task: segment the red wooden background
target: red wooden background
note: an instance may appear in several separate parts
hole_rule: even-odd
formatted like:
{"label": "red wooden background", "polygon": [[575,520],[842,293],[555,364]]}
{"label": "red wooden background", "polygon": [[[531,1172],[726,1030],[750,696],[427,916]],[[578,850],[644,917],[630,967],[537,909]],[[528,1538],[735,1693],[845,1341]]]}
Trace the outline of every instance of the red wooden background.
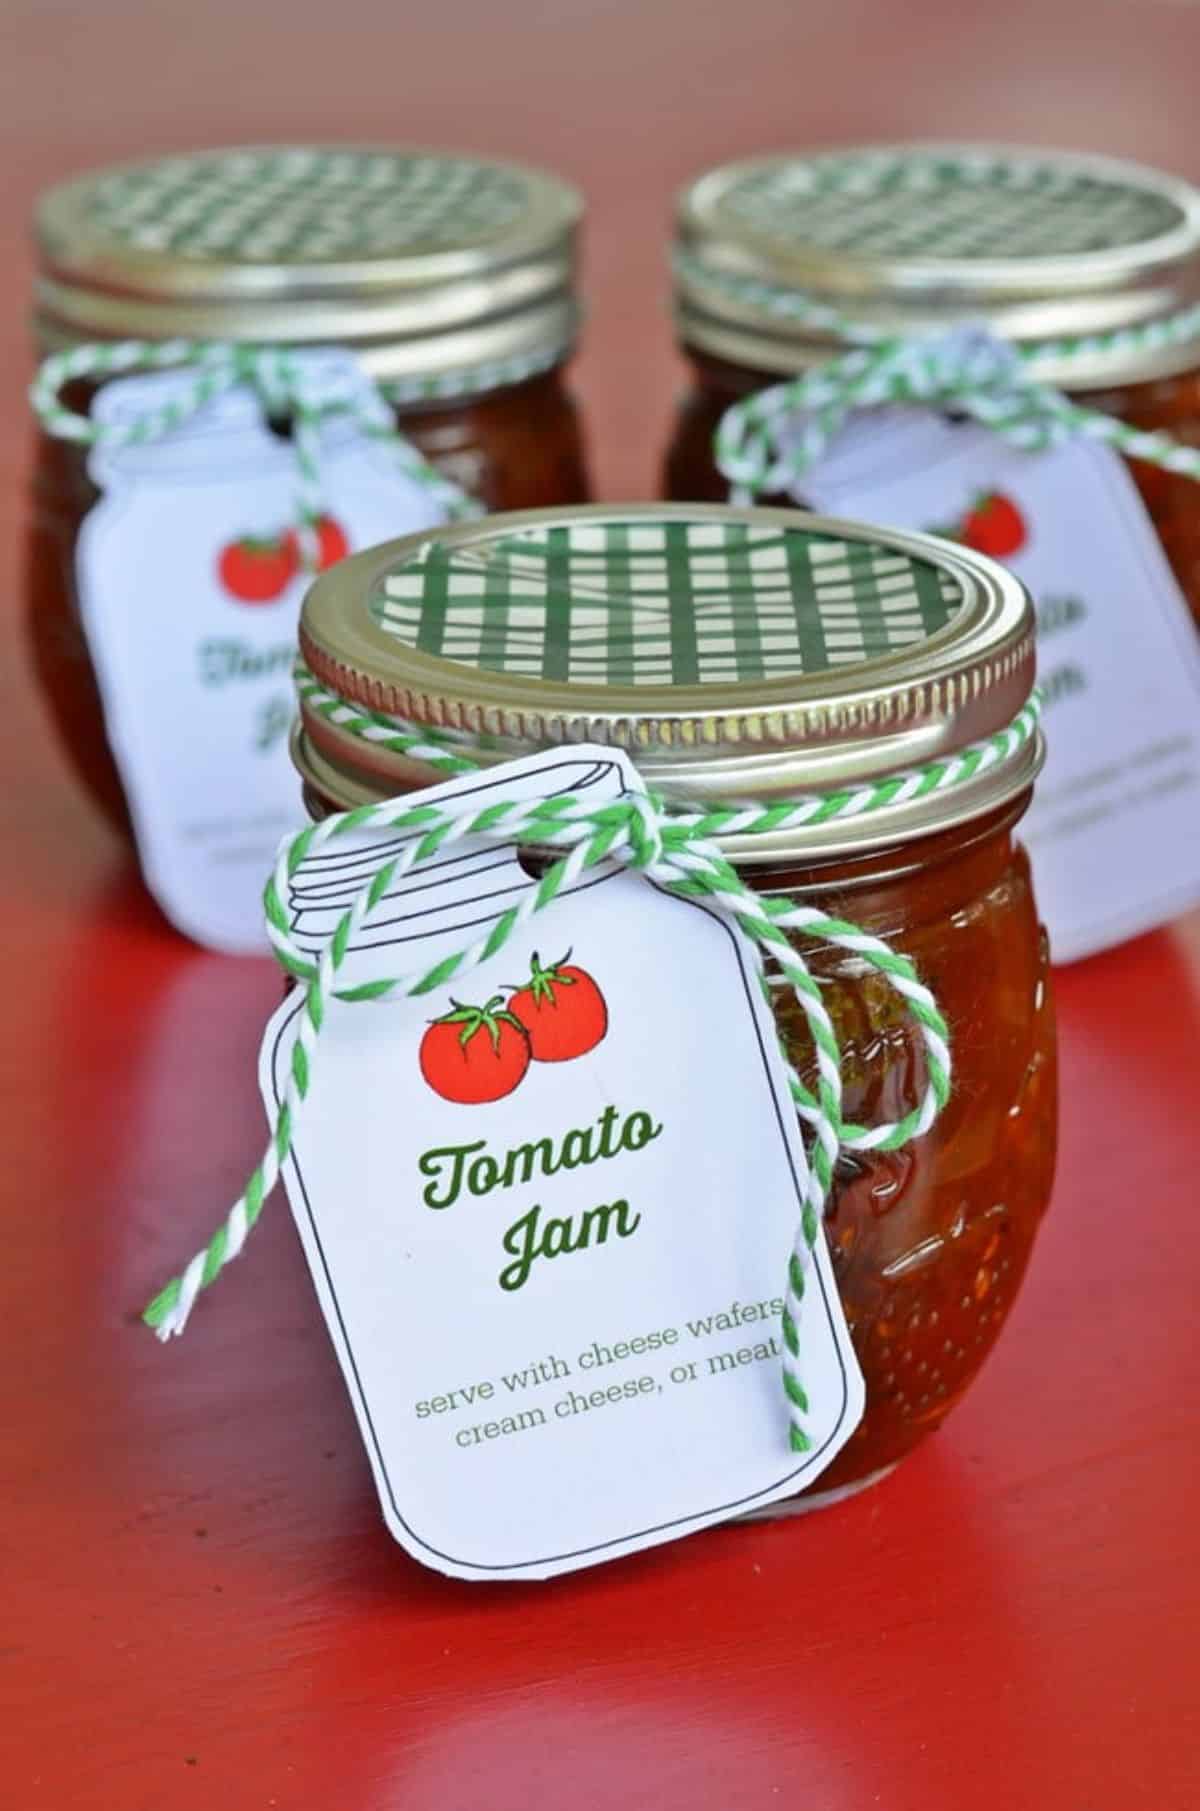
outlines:
{"label": "red wooden background", "polygon": [[273,969],[190,951],[159,922],[116,845],[79,799],[41,725],[18,635],[16,550],[27,447],[24,218],[37,187],[91,162],[208,142],[311,136],[406,139],[521,155],[562,169],[589,190],[591,327],[580,370],[604,496],[650,495],[677,371],[668,346],[662,242],[672,188],[704,163],[765,147],[868,135],[988,135],[1130,152],[1200,178],[1200,8],[1183,0],[1013,0],[1001,9],[944,0],[752,0],[688,8],[673,0],[448,0],[422,11],[377,0],[207,0],[7,0],[0,110],[6,262],[0,354],[4,657],[0,664],[3,1229],[0,1275],[0,1802],[16,1811],[300,1810],[305,1811],[737,1811],[791,1804],[822,1811],[1183,1811],[1200,1797],[1196,1644],[1200,1575],[1194,1301],[1200,1164],[1200,917],[1061,975],[1065,1107],[1062,1176],[1029,1283],[995,1359],[948,1429],[874,1494],[805,1522],[725,1530],[549,1587],[472,1588],[425,1573],[389,1543],[292,1233],[279,1203],[184,1343],[160,1352],[132,1312],[231,1199],[260,1143],[252,1052],[278,986]]}

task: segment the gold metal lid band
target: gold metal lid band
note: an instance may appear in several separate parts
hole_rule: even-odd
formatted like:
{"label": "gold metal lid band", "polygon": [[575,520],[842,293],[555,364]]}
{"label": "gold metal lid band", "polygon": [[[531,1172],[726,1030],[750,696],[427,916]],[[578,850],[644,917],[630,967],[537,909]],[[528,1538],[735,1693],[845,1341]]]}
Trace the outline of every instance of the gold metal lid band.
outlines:
{"label": "gold metal lid band", "polygon": [[[846,321],[873,338],[927,337],[965,326],[983,327],[1022,350],[1039,381],[1077,391],[1141,381],[1200,365],[1200,193],[1190,185],[1131,163],[1083,154],[981,145],[919,143],[760,158],[711,170],[683,191],[677,207],[675,320],[685,345],[738,365],[775,373],[798,373],[847,343]],[[1188,332],[1174,335],[1165,326],[1176,319],[1193,321]]]}
{"label": "gold metal lid band", "polygon": [[[1020,582],[988,559],[948,543],[789,511],[678,505],[532,511],[424,532],[353,557],[321,577],[308,593],[301,622],[301,652],[317,683],[352,706],[434,728],[486,764],[547,745],[599,740],[629,749],[650,784],[678,800],[781,799],[798,792],[867,782],[944,757],[1005,728],[1027,702],[1034,675],[1033,607]],[[424,782],[402,755],[340,733],[336,722],[306,707],[298,753],[306,775],[326,795],[345,805]],[[903,834],[922,834],[1000,802],[991,788],[905,801]],[[858,833],[841,823],[820,847],[853,845]],[[1032,768],[1006,776],[1018,790],[1032,780]]]}

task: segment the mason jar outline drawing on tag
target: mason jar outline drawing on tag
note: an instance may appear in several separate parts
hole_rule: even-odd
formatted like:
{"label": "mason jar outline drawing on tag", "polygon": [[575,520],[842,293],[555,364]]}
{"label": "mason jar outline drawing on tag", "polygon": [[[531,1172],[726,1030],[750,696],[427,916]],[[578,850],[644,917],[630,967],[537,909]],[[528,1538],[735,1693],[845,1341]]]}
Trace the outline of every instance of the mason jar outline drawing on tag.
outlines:
{"label": "mason jar outline drawing on tag", "polygon": [[[75,555],[80,614],[103,700],[106,730],[127,796],[145,882],[171,924],[198,943],[231,954],[264,950],[259,887],[280,836],[301,820],[299,793],[285,735],[293,712],[291,684],[300,601],[310,577],[300,565],[297,541],[297,472],[294,449],[268,426],[259,397],[240,386],[218,396],[179,428],[152,442],[93,446],[87,466],[100,495],[81,523]],[[360,546],[408,518],[414,527],[427,525],[441,513],[348,418],[334,417],[322,428],[322,479],[329,518]],[[121,427],[194,389],[194,372],[165,372],[115,379],[97,394],[92,411],[101,428]],[[231,592],[222,561],[246,537],[262,537],[281,554],[284,575],[274,591]],[[317,400],[337,382],[352,384],[357,368],[345,354],[307,353],[297,359]]]}
{"label": "mason jar outline drawing on tag", "polygon": [[[317,1209],[306,1176],[301,1119],[283,1172],[316,1287],[335,1336],[334,1342],[390,1528],[410,1554],[462,1576],[537,1576],[620,1555],[732,1517],[747,1508],[798,1489],[830,1461],[861,1415],[861,1386],[823,1244],[809,1268],[808,1315],[821,1316],[820,1338],[827,1341],[836,1363],[841,1395],[827,1433],[811,1452],[797,1456],[788,1449],[784,1395],[777,1369],[770,1382],[778,1393],[779,1474],[740,1497],[708,1503],[681,1516],[620,1531],[588,1546],[504,1562],[459,1558],[419,1532],[412,1518],[418,1493],[393,1476],[366,1382],[360,1370],[320,1222],[329,1206]],[[380,958],[385,950],[418,945],[432,963],[461,944],[538,883],[517,860],[511,846],[480,844],[451,858],[461,874],[463,862],[491,890],[473,895],[451,926],[437,923],[405,935],[401,927],[438,914],[403,877],[397,891],[419,903],[417,912],[392,918],[387,934],[361,949],[353,937],[339,976],[349,986],[397,969]],[[673,908],[691,906],[724,934],[735,969],[735,989],[751,1019],[762,1077],[786,1167],[792,1231],[800,1223],[806,1159],[794,1108],[780,1088],[767,1053],[774,1026],[758,999],[758,981],[732,928],[720,913],[639,877]],[[395,850],[400,839],[377,837],[374,855],[365,844],[345,855],[335,847],[304,859],[290,900],[293,935],[313,953],[326,941],[334,922],[375,868]],[[540,795],[600,787],[609,798],[628,792],[622,768],[597,750],[565,750],[522,784],[509,767],[432,790],[458,803],[484,792],[533,797],[532,779]],[[264,1038],[259,1076],[265,1099],[279,1108],[303,993],[276,1012]],[[585,874],[558,899],[633,877],[612,862],[593,874]],[[552,920],[553,906],[523,927],[535,944],[542,937],[542,917]],[[302,926],[314,903],[332,921]],[[352,1012],[387,1012],[388,1001],[353,1006]],[[787,1250],[778,1253],[780,1291],[784,1280]],[[546,784],[561,767],[568,776],[564,785]],[[452,887],[454,877],[442,877],[434,887]],[[407,956],[400,966],[409,973],[414,965]],[[846,1426],[857,1392],[857,1412]],[[491,900],[495,910],[477,910]]]}

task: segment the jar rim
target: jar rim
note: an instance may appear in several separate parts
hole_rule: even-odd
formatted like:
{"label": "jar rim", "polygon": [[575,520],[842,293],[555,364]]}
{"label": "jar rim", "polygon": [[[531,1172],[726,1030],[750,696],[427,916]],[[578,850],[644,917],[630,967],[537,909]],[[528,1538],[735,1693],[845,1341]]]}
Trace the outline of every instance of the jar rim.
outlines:
{"label": "jar rim", "polygon": [[[872,783],[954,754],[1007,728],[1028,700],[1034,676],[1034,617],[1028,593],[1014,576],[976,552],[937,539],[787,510],[677,504],[528,511],[424,531],[353,556],[314,581],[301,610],[300,651],[318,685],[354,710],[416,723],[485,765],[544,747],[590,742],[625,747],[650,785],[671,798],[696,802],[769,801]],[[353,803],[428,783],[430,777],[378,735],[362,738],[302,700],[301,764],[320,789]],[[970,785],[898,798],[889,825],[910,834],[999,804],[998,789],[1028,786],[1034,769],[1013,762]],[[808,827],[844,845],[861,837],[854,822]]]}
{"label": "jar rim", "polygon": [[1127,161],[1085,153],[987,144],[917,141],[906,144],[868,144],[754,158],[710,169],[685,187],[677,198],[675,320],[684,345],[742,366],[771,373],[795,373],[829,356],[846,341],[797,308],[798,299],[819,301],[874,337],[923,336],[981,324],[1022,350],[1037,380],[1079,390],[1150,379],[1200,365],[1200,320],[1182,337],[1151,331],[1200,304],[1200,191],[1185,181]]}
{"label": "jar rim", "polygon": [[338,344],[362,348],[380,377],[455,371],[499,361],[565,355],[576,333],[575,266],[583,199],[574,187],[545,172],[516,163],[416,148],[347,144],[229,147],[111,166],[58,185],[40,197],[33,220],[39,258],[35,311],[38,334],[47,352],[93,339],[219,339],[262,344]]}

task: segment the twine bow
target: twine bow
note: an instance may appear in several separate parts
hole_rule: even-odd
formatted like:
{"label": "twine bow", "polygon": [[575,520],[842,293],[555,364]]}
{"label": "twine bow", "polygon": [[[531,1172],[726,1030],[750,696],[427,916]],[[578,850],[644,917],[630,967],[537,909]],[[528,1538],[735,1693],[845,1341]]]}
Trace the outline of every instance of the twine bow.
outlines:
{"label": "twine bow", "polygon": [[[684,898],[700,899],[727,918],[743,941],[766,994],[769,959],[801,1008],[813,1040],[816,1088],[808,1088],[783,1050],[789,1090],[810,1135],[808,1174],[784,1291],[783,1374],[792,1450],[806,1452],[808,1400],[800,1370],[799,1322],[808,1271],[841,1152],[894,1149],[927,1131],[950,1095],[951,1059],[947,1027],[932,994],[909,959],[848,921],[783,896],[762,896],[744,883],[712,838],[719,832],[747,834],[796,823],[855,816],[961,783],[1014,756],[1036,732],[1036,698],[1009,729],[948,759],[843,793],[697,812],[674,806],[654,794],[636,794],[599,806],[574,793],[534,801],[507,799],[464,810],[395,800],[336,814],[284,841],[264,895],[268,934],[279,965],[305,989],[287,1080],[266,1151],[243,1193],[209,1242],[148,1306],[144,1318],[163,1340],[183,1331],[197,1297],[241,1251],[290,1152],[330,1004],[422,996],[460,977],[501,950],[519,929],[596,864],[618,862]],[[476,941],[425,969],[350,986],[340,974],[355,937],[399,879],[466,837],[557,854],[538,882]],[[867,1127],[844,1120],[841,1050],[834,1025],[797,939],[844,949],[885,978],[904,1002],[922,1040],[927,1078],[916,1106],[896,1122]],[[287,903],[292,879],[310,853],[363,831],[407,838],[363,884],[315,959],[294,939]],[[298,678],[306,709],[322,711],[365,740],[383,740],[443,771],[475,770],[479,763],[453,752],[404,719],[381,717],[338,701],[301,668]]]}
{"label": "twine bow", "polygon": [[[853,411],[892,404],[924,406],[971,417],[1012,445],[1030,452],[1046,451],[1078,438],[1099,440],[1125,455],[1200,480],[1200,452],[1163,432],[1143,430],[1071,400],[1035,376],[1036,361],[1061,364],[1102,354],[1154,349],[1200,336],[1200,307],[1145,327],[1058,341],[1029,349],[1007,345],[983,329],[959,327],[942,334],[905,338],[884,335],[812,299],[705,273],[707,278],[764,302],[780,315],[841,339],[849,349],[793,379],[768,387],[730,406],[719,423],[714,442],[716,463],[730,485],[733,502],[750,503],[758,496],[791,490],[825,454]],[[694,273],[695,260],[681,260]]]}
{"label": "twine bow", "polygon": [[[462,488],[439,472],[398,430],[386,394],[371,378],[342,358],[324,361],[283,348],[183,339],[163,342],[131,341],[78,346],[44,360],[30,389],[31,405],[45,429],[54,436],[88,446],[122,447],[152,443],[174,434],[217,398],[243,386],[259,397],[266,415],[288,419],[297,472],[298,539],[302,561],[309,571],[319,569],[317,525],[324,511],[321,470],[323,425],[334,417],[350,421],[368,438],[389,448],[402,475],[430,494],[450,520],[476,515],[480,509]],[[62,401],[62,389],[75,378],[103,380],[133,372],[182,368],[192,373],[192,384],[156,407],[120,421],[100,421],[70,408]]]}

